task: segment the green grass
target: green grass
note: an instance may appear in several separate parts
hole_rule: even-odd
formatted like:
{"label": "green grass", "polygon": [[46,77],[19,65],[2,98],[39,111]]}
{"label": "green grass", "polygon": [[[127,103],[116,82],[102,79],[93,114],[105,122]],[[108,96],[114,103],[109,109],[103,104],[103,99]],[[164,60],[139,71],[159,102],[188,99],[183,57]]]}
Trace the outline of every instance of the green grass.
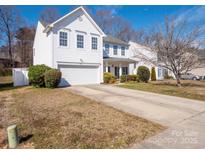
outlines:
{"label": "green grass", "polygon": [[163,82],[158,82],[140,83],[124,83],[118,86],[125,88],[133,89],[138,90],[146,91],[151,92],[168,95],[182,97],[192,99],[200,100],[205,101],[205,86],[203,82],[197,81],[182,81],[182,87],[177,87],[173,81],[161,81]]}

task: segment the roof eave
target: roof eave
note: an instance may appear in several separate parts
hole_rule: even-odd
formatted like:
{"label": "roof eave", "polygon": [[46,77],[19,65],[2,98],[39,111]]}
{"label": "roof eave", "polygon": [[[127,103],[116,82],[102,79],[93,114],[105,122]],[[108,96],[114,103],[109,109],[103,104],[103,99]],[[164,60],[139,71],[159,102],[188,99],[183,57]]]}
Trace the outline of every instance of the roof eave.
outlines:
{"label": "roof eave", "polygon": [[87,12],[81,5],[80,7],[79,7],[75,9],[69,13],[60,18],[47,26],[46,27],[44,31],[46,32],[50,30],[50,28],[53,28],[55,24],[59,22],[65,18],[69,16],[75,12],[81,9],[83,11],[90,21],[100,33],[103,37],[106,36],[105,34],[101,29],[95,22]]}

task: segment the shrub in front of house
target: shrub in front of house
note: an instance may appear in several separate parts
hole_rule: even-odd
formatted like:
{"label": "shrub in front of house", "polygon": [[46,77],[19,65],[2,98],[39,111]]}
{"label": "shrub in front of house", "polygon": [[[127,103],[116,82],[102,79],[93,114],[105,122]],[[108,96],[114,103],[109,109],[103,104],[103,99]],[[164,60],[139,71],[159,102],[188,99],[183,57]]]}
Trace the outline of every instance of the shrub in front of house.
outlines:
{"label": "shrub in front of house", "polygon": [[121,75],[120,78],[120,82],[122,83],[127,82],[127,75]]}
{"label": "shrub in front of house", "polygon": [[135,81],[139,82],[139,79],[137,75],[127,75],[127,81]]}
{"label": "shrub in front of house", "polygon": [[111,73],[105,72],[104,73],[104,83],[106,83],[111,84],[116,82],[115,76]]}
{"label": "shrub in front of house", "polygon": [[51,69],[47,71],[46,71],[44,75],[45,87],[50,88],[56,88],[60,82],[61,78],[61,74],[62,75],[60,71],[56,69]]}
{"label": "shrub in front of house", "polygon": [[171,79],[169,80],[174,79],[173,76],[171,76],[167,74],[165,76],[164,74],[164,79]]}
{"label": "shrub in front of house", "polygon": [[148,68],[145,66],[139,66],[137,71],[137,75],[138,75],[140,81],[145,82],[147,83],[150,77],[150,73],[149,68]]}
{"label": "shrub in front of house", "polygon": [[139,82],[139,79],[137,75],[122,75],[120,78],[120,82],[123,83],[124,82],[135,81]]}
{"label": "shrub in front of house", "polygon": [[29,82],[32,86],[37,87],[45,87],[44,76],[45,72],[51,69],[51,68],[43,64],[42,65],[38,65],[30,66],[28,72]]}
{"label": "shrub in front of house", "polygon": [[155,67],[152,67],[151,72],[151,81],[156,81],[156,76]]}

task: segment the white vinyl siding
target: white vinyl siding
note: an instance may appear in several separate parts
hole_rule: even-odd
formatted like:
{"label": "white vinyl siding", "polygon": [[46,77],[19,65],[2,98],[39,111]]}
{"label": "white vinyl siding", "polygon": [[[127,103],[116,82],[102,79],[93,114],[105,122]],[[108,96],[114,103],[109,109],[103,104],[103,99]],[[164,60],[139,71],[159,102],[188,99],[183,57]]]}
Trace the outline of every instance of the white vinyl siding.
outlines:
{"label": "white vinyl siding", "polygon": [[60,31],[59,36],[59,46],[63,46],[67,47],[68,45],[68,34],[69,33],[65,32]]}
{"label": "white vinyl siding", "polygon": [[77,48],[84,48],[84,35],[82,35],[78,34],[77,37]]}

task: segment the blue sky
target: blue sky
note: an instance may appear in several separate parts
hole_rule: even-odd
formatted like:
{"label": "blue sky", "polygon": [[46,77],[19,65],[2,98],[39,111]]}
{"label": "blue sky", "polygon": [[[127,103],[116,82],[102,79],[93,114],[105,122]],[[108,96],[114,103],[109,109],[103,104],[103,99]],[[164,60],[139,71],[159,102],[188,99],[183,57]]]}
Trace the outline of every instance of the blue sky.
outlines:
{"label": "blue sky", "polygon": [[[113,13],[113,15],[118,15],[123,17],[129,21],[133,26],[135,29],[144,28],[148,28],[154,24],[159,24],[163,22],[164,16],[168,16],[172,15],[176,16],[179,20],[185,18],[189,19],[190,22],[196,23],[200,23],[205,24],[205,6],[176,6],[178,5],[170,6],[162,6],[164,5],[158,6],[148,6],[150,5],[142,6],[132,6],[124,5],[126,6],[109,5],[105,5],[101,6],[89,5],[91,6],[87,6],[94,14],[97,9],[111,9]],[[41,6],[35,5],[29,6],[23,5],[25,6],[16,6],[19,10],[22,16],[25,17],[27,24],[35,26],[36,25],[40,15],[41,11],[48,7],[53,7],[57,9],[62,16],[69,12],[74,6],[65,5],[63,6]]]}

